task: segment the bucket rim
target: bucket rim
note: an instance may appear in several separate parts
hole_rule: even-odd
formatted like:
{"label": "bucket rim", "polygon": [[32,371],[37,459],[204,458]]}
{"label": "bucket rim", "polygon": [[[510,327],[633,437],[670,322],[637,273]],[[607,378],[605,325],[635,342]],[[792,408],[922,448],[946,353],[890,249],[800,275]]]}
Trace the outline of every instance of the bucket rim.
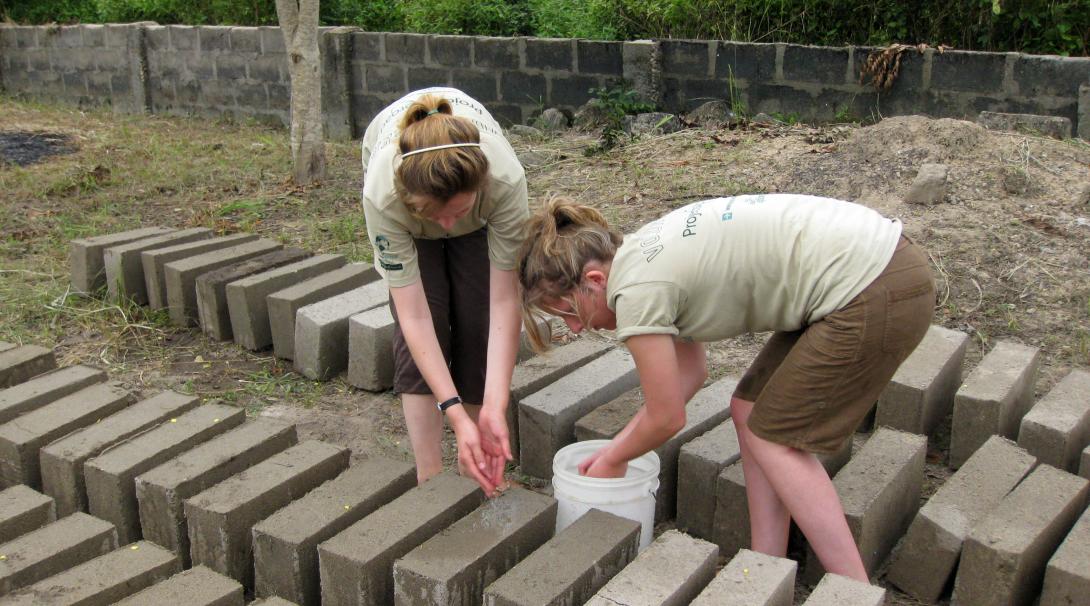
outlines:
{"label": "bucket rim", "polygon": [[[590,478],[571,472],[566,464],[572,459],[580,459],[607,444],[611,440],[597,439],[576,442],[563,447],[554,455],[553,466],[553,479],[559,478],[570,484],[588,488],[602,488],[607,487],[616,489],[637,488],[653,480],[657,483],[660,470],[660,461],[656,452],[650,451],[629,462],[630,467],[633,463],[642,462],[647,462],[647,469],[630,477],[618,478]],[[636,469],[642,469],[643,465],[637,465]]]}

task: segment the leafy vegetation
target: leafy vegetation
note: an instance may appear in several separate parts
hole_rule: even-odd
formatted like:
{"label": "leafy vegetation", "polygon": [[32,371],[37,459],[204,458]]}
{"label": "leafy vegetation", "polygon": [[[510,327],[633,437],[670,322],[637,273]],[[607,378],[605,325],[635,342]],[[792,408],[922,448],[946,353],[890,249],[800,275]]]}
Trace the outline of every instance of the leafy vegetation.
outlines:
{"label": "leafy vegetation", "polygon": [[601,109],[605,122],[599,144],[586,149],[586,155],[592,155],[614,148],[626,138],[627,134],[624,128],[624,116],[654,111],[656,107],[652,104],[642,101],[637,92],[622,82],[618,86],[589,89],[593,96],[592,103]]}

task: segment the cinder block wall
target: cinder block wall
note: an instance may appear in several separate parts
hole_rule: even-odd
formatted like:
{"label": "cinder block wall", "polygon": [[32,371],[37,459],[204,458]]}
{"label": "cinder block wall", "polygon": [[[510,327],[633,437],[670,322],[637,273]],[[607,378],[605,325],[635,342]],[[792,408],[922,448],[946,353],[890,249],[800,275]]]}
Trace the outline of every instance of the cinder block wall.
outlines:
{"label": "cinder block wall", "polygon": [[[725,99],[753,112],[795,114],[806,120],[913,114],[973,119],[982,110],[1069,117],[1077,133],[1090,131],[1090,96],[1078,92],[1090,84],[1090,59],[1002,53],[911,51],[903,55],[898,78],[891,90],[880,94],[859,82],[859,71],[871,48],[674,40],[614,42],[562,39],[505,38],[364,32],[353,28],[322,28],[323,96],[328,137],[342,139],[360,137],[374,113],[408,91],[435,85],[457,86],[483,102],[502,122],[523,123],[547,106],[574,110],[591,98],[589,89],[627,80],[643,96],[671,112],[687,111],[708,100]],[[111,105],[119,110],[248,118],[285,126],[289,122],[290,84],[284,43],[278,27],[191,27],[138,23],[117,25],[47,26],[0,26],[0,89],[4,94],[84,105]]]}

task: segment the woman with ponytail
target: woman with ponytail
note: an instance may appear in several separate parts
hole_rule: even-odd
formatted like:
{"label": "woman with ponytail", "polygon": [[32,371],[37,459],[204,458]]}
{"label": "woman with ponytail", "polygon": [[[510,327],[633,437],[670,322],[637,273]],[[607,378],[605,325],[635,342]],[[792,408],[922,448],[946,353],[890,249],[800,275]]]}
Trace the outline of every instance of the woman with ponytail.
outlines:
{"label": "woman with ponytail", "polygon": [[[574,333],[585,329],[613,329],[634,356],[646,404],[611,442],[581,463],[579,472],[592,477],[622,477],[629,461],[659,446],[685,426],[685,405],[708,378],[703,344],[753,332],[775,331],[736,387],[730,405],[741,448],[754,551],[785,557],[790,521],[795,520],[827,570],[865,582],[868,577],[832,483],[814,454],[835,452],[850,438],[898,367],[925,335],[933,315],[934,287],[926,253],[901,234],[901,224],[853,203],[811,196],[776,194],[712,199],[677,209],[622,240],[596,210],[564,200],[551,200],[530,220],[518,267],[524,318],[543,315],[561,316]],[[546,343],[533,322],[525,322],[533,344],[540,350]]]}
{"label": "woman with ponytail", "polygon": [[456,434],[460,472],[473,476],[490,496],[502,484],[505,461],[512,459],[505,413],[521,328],[515,263],[528,210],[525,172],[500,127],[484,107],[461,91],[450,88],[434,88],[413,92],[379,112],[363,135],[363,205],[376,268],[388,283],[394,319],[395,391],[400,394],[420,483],[442,471],[441,446],[444,415]]}

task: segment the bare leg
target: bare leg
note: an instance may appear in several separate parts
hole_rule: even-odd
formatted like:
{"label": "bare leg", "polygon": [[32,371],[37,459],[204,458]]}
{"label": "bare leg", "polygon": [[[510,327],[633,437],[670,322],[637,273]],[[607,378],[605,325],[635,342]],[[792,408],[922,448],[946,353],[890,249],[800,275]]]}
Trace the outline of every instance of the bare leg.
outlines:
{"label": "bare leg", "polygon": [[442,471],[442,454],[441,445],[443,434],[443,416],[436,406],[434,398],[431,394],[401,394],[402,406],[417,468],[417,479],[419,485]]}
{"label": "bare leg", "polygon": [[754,435],[748,429],[747,422],[754,403],[737,398],[731,398],[731,414],[735,423],[741,449],[743,470],[746,483],[747,502],[750,516],[751,546],[754,551],[778,557],[786,557],[790,520],[790,514],[762,471],[750,449],[749,438]]}

